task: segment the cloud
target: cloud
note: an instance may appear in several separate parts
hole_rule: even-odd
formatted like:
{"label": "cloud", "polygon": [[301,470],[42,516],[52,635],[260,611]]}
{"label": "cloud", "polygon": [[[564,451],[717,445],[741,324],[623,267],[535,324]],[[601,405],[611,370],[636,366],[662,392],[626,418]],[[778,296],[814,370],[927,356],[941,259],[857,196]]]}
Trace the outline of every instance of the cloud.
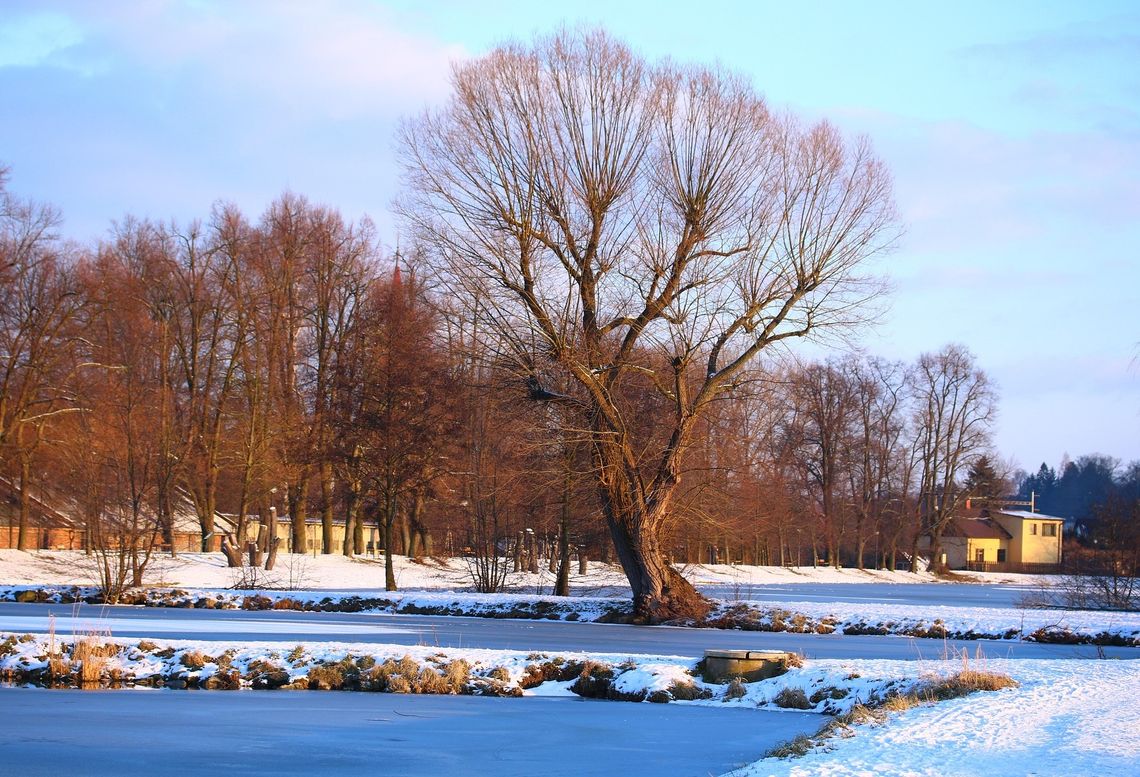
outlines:
{"label": "cloud", "polygon": [[270,102],[289,110],[296,116],[338,120],[402,112],[444,99],[449,89],[450,62],[465,57],[464,49],[401,29],[397,19],[381,5],[357,0],[337,3],[261,0],[237,3],[202,0],[195,2],[175,2],[75,4],[70,7],[72,27],[86,31],[83,54],[90,63],[107,64],[118,72],[134,71],[176,88],[179,84],[207,85],[215,94],[256,104]]}
{"label": "cloud", "polygon": [[80,27],[66,15],[52,12],[22,14],[0,23],[0,68],[13,67],[35,67],[50,61],[53,57],[81,42],[84,38]]}
{"label": "cloud", "polygon": [[1065,244],[1129,232],[1140,219],[1140,133],[1102,129],[1062,131],[1044,130],[1022,133],[1001,132],[961,120],[932,122],[890,114],[865,112],[847,119],[875,138],[876,148],[896,174],[896,196],[908,230],[904,251],[942,254],[965,251],[1005,249],[1042,243]]}

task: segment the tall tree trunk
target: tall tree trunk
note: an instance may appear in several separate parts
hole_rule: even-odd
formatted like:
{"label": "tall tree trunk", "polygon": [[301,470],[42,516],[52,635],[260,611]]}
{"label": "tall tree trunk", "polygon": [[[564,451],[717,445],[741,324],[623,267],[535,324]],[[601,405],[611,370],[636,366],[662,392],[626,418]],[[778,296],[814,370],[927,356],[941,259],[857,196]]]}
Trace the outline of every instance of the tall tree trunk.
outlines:
{"label": "tall tree trunk", "polygon": [[397,507],[397,500],[393,497],[389,497],[383,517],[383,526],[385,549],[385,587],[387,591],[396,591],[397,587],[394,573],[393,544]]}
{"label": "tall tree trunk", "polygon": [[278,517],[275,505],[271,506],[268,511],[269,516],[268,527],[265,539],[267,555],[265,569],[271,572],[276,562],[277,553],[280,545],[278,533]]}
{"label": "tall tree trunk", "polygon": [[357,531],[359,500],[358,490],[353,485],[347,493],[345,507],[345,527],[342,545],[342,552],[344,556],[351,557],[356,553],[355,538]]}
{"label": "tall tree trunk", "polygon": [[196,496],[195,501],[201,533],[201,552],[210,552],[216,547],[220,547],[220,542],[214,535],[216,529],[214,519],[216,508],[216,473],[208,464],[209,468],[203,483],[203,488],[201,494]]}
{"label": "tall tree trunk", "polygon": [[[659,623],[682,619],[700,618],[707,614],[710,604],[669,564],[659,542],[669,499],[679,479],[662,485],[654,502],[646,503],[637,492],[634,480],[611,464],[603,476],[604,486],[601,491],[602,506],[617,557],[633,589],[634,622]],[[599,457],[604,461],[604,456],[612,451],[600,450]]]}
{"label": "tall tree trunk", "polygon": [[293,553],[304,553],[308,550],[306,516],[306,507],[308,492],[308,479],[302,476],[293,488],[289,488],[288,501],[288,506],[290,514],[293,545]]}
{"label": "tall tree trunk", "polygon": [[30,458],[21,452],[20,459],[19,512],[18,535],[17,548],[23,551],[31,550],[33,546],[32,537],[32,528],[30,524],[31,502],[30,490],[31,486],[31,473]]}
{"label": "tall tree trunk", "polygon": [[359,512],[359,500],[358,502],[353,523],[354,524],[353,539],[354,547],[356,555],[363,555],[366,551],[366,545],[364,527],[364,521]]}
{"label": "tall tree trunk", "polygon": [[334,518],[333,481],[332,466],[331,462],[326,461],[321,463],[320,477],[321,487],[322,521],[322,554],[333,554],[333,526]]}

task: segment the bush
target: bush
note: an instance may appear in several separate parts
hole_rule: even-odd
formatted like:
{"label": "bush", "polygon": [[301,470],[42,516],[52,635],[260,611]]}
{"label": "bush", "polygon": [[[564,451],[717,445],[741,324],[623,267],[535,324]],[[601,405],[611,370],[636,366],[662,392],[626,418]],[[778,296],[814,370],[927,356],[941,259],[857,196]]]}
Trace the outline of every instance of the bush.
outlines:
{"label": "bush", "polygon": [[310,689],[327,690],[338,690],[344,687],[345,678],[341,666],[324,664],[310,668],[308,672],[308,685]]}
{"label": "bush", "polygon": [[464,689],[468,682],[470,675],[470,666],[468,662],[463,659],[456,659],[447,663],[444,668],[444,676],[451,689],[450,693],[460,693]]}
{"label": "bush", "polygon": [[709,690],[698,686],[690,682],[680,682],[679,681],[671,684],[668,690],[669,694],[673,700],[683,701],[687,701],[711,698],[712,694]]}
{"label": "bush", "polygon": [[197,650],[188,650],[181,655],[179,660],[180,664],[188,669],[197,670],[201,670],[207,663],[215,663],[213,658],[204,654]]}
{"label": "bush", "polygon": [[729,683],[724,695],[725,700],[741,698],[747,694],[747,689],[744,683],[740,677],[735,677]]}
{"label": "bush", "polygon": [[929,688],[929,694],[934,698],[940,700],[956,698],[978,691],[995,691],[1007,688],[1018,687],[1018,683],[1007,675],[971,668],[967,668],[955,674],[932,684]]}
{"label": "bush", "polygon": [[109,658],[118,652],[118,645],[101,643],[94,635],[86,635],[76,640],[72,647],[72,661],[79,662],[78,675],[77,680],[81,686],[98,684],[102,681],[103,671]]}
{"label": "bush", "polygon": [[807,710],[812,709],[813,705],[809,701],[804,691],[798,688],[785,688],[778,693],[773,702],[779,707],[787,709],[796,709]]}

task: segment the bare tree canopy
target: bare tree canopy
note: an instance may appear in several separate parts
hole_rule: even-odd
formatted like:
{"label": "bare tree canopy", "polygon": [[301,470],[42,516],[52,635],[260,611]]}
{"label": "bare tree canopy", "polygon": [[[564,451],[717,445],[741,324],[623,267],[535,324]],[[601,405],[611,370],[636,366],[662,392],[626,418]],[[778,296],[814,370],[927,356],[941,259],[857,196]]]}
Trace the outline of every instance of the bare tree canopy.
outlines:
{"label": "bare tree canopy", "polygon": [[948,345],[939,353],[921,355],[912,376],[915,405],[914,429],[916,437],[914,449],[918,459],[920,475],[920,509],[918,515],[931,539],[931,563],[939,563],[942,534],[967,494],[959,482],[969,466],[991,447],[991,429],[997,413],[997,392],[986,373],[976,366],[972,353],[961,345]]}
{"label": "bare tree canopy", "polygon": [[[657,621],[694,614],[702,604],[688,585],[668,567],[659,540],[696,419],[763,349],[777,342],[857,322],[881,287],[860,272],[865,260],[889,247],[898,232],[889,174],[864,140],[848,142],[827,122],[806,128],[792,117],[773,116],[746,79],[715,69],[648,63],[600,30],[570,30],[527,44],[509,44],[453,71],[454,95],[445,107],[404,124],[401,140],[407,194],[400,211],[429,252],[440,281],[467,304],[467,314],[482,319],[480,329],[530,380],[530,396],[565,403],[567,422],[584,429],[591,443],[605,517],[633,591],[638,616]],[[633,386],[669,408],[665,428],[639,440]],[[568,396],[549,390],[556,377],[571,388]]]}

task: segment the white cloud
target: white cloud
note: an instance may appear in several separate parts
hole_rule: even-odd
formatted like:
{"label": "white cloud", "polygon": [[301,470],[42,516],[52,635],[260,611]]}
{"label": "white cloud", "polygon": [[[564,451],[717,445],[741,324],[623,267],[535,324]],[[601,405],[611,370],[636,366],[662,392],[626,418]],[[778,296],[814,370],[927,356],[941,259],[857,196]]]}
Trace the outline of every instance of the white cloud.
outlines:
{"label": "white cloud", "polygon": [[21,15],[0,23],[0,67],[34,67],[49,61],[53,56],[81,42],[83,37],[80,27],[64,14],[47,12]]}
{"label": "white cloud", "polygon": [[148,71],[159,77],[209,85],[220,94],[247,99],[254,104],[270,101],[290,110],[295,116],[340,120],[379,114],[403,113],[443,99],[449,91],[450,61],[465,57],[462,48],[404,30],[392,13],[377,4],[355,0],[333,3],[261,0],[239,3],[206,1],[200,2],[155,2],[143,4],[75,5],[72,12],[90,32],[92,57],[114,56],[120,66]]}

